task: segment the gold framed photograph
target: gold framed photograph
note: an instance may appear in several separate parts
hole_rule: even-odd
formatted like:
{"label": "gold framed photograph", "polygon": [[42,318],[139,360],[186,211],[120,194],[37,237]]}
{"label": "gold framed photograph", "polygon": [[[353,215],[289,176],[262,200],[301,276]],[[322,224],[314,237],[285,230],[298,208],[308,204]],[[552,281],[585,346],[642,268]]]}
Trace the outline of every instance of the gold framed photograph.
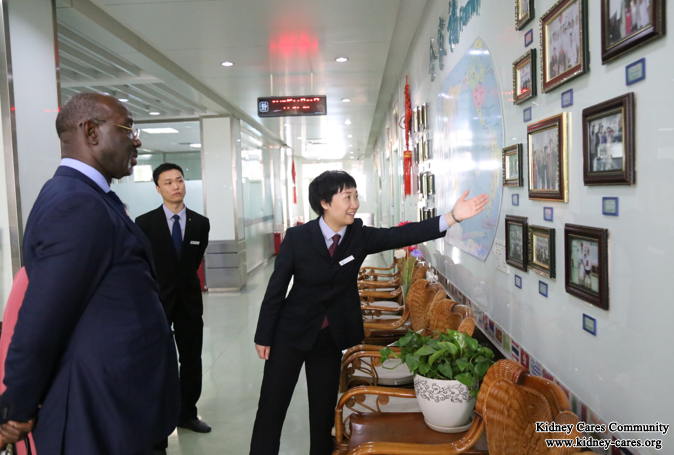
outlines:
{"label": "gold framed photograph", "polygon": [[511,146],[507,147],[502,150],[502,164],[503,186],[506,187],[523,187],[522,164],[522,144],[516,144]]}
{"label": "gold framed photograph", "polygon": [[513,63],[513,103],[517,105],[536,96],[536,49],[531,49]]}
{"label": "gold framed photograph", "polygon": [[529,199],[548,200],[563,202],[568,202],[567,136],[567,126],[566,113],[543,120],[528,126],[527,130],[528,148],[529,183]]}
{"label": "gold framed photograph", "polygon": [[530,269],[543,276],[552,279],[556,278],[555,229],[541,226],[530,225],[528,229],[528,264]]}
{"label": "gold framed photograph", "polygon": [[534,0],[515,0],[515,20],[516,30],[522,30],[534,17]]}
{"label": "gold framed photograph", "polygon": [[583,74],[588,71],[588,65],[587,6],[587,0],[560,0],[540,18],[541,40],[541,92],[546,93]]}

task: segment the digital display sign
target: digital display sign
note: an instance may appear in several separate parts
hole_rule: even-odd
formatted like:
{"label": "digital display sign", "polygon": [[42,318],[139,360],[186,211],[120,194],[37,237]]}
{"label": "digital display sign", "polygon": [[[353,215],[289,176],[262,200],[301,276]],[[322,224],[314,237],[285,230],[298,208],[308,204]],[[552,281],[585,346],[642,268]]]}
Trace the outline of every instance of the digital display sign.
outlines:
{"label": "digital display sign", "polygon": [[315,115],[327,115],[327,107],[326,96],[322,95],[316,95],[314,96],[305,96],[265,97],[259,97],[257,101],[257,109],[259,117],[275,117],[292,116]]}

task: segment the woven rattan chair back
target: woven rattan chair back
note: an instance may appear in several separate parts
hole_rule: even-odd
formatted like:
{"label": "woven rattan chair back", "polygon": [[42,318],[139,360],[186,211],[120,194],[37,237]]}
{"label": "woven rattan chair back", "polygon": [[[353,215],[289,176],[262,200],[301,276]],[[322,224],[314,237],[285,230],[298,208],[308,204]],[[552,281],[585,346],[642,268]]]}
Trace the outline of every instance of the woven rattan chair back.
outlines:
{"label": "woven rattan chair back", "polygon": [[463,320],[457,330],[467,335],[472,336],[474,332],[475,326],[475,321],[472,317],[468,317],[464,319]]}
{"label": "woven rattan chair back", "polygon": [[410,314],[410,321],[412,326],[412,330],[417,331],[424,329],[424,319],[429,306],[435,294],[431,292],[427,292],[427,287],[428,281],[423,279],[419,279],[413,283],[407,295],[406,304],[408,306]]}
{"label": "woven rattan chair back", "polygon": [[436,299],[432,302],[427,311],[424,321],[424,326],[428,329],[430,329],[432,320],[435,316],[436,312],[439,312],[438,317],[444,317],[443,314],[446,313],[450,313],[453,306],[457,303],[446,297],[442,299]]}
{"label": "woven rattan chair back", "polygon": [[424,264],[415,269],[413,273],[412,280],[422,279],[425,278],[426,274],[428,270],[428,265]]}
{"label": "woven rattan chair back", "polygon": [[448,299],[443,299],[442,301],[436,302],[432,309],[429,309],[428,314],[429,315],[427,328],[428,333],[432,334],[435,332],[444,332],[447,330],[457,330],[463,319],[460,314],[452,313],[451,309],[456,303]]}
{"label": "woven rattan chair back", "polygon": [[452,312],[456,313],[461,314],[464,319],[467,318],[474,318],[474,313],[472,309],[467,305],[461,304],[457,304],[452,308]]}

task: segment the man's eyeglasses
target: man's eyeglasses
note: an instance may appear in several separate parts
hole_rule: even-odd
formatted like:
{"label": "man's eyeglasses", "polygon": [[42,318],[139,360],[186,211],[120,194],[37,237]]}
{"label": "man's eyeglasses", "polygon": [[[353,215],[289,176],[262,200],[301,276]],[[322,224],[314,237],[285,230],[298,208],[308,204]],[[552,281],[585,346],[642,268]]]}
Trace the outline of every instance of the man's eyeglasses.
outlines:
{"label": "man's eyeglasses", "polygon": [[[114,123],[111,122],[112,125],[117,126],[126,130],[132,133],[132,136],[134,140],[138,140],[139,138],[140,133],[140,129],[131,128],[126,126]],[[104,120],[96,118],[94,118],[90,119],[99,122],[107,122],[107,120]],[[80,123],[81,127],[83,123]]]}

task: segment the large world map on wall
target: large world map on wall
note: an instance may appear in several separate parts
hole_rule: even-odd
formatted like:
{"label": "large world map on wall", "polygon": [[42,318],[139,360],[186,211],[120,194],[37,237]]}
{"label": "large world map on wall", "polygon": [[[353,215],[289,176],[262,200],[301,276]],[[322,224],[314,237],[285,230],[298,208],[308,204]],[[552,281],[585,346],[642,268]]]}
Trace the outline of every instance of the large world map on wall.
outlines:
{"label": "large world map on wall", "polygon": [[489,204],[481,214],[450,229],[445,241],[482,260],[486,259],[494,240],[499,217],[502,193],[501,155],[503,146],[503,124],[500,93],[492,59],[486,44],[482,39],[478,38],[443,82],[436,104],[434,151],[442,169],[433,169],[438,185],[438,206],[440,213],[449,211],[465,190],[470,190],[469,198],[485,192],[489,197]]}

